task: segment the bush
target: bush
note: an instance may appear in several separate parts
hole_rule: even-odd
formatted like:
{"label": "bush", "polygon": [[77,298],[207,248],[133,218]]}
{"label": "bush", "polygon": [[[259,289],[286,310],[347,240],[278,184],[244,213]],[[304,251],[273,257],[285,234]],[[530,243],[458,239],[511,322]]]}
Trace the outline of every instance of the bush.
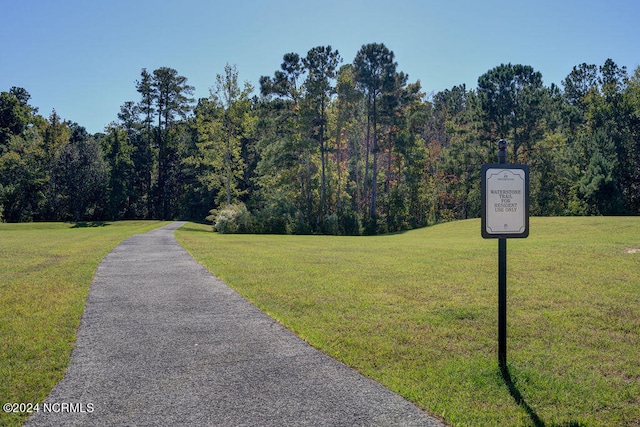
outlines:
{"label": "bush", "polygon": [[286,226],[286,233],[289,234],[302,235],[306,235],[313,234],[312,229],[307,220],[303,212],[299,211],[295,211],[294,216],[289,216]]}
{"label": "bush", "polygon": [[339,217],[341,228],[341,233],[345,235],[364,235],[364,228],[362,223],[358,214],[354,212],[349,210],[344,213]]}
{"label": "bush", "polygon": [[223,234],[246,233],[250,233],[254,231],[253,218],[251,214],[243,203],[239,203],[237,204],[233,204],[219,210],[214,209],[209,212],[212,214],[205,219],[213,223],[214,230]]}
{"label": "bush", "polygon": [[335,214],[331,214],[323,217],[323,230],[324,234],[334,235],[338,235],[342,234],[340,228],[340,222],[338,216]]}
{"label": "bush", "polygon": [[270,234],[288,234],[292,233],[289,229],[296,211],[295,206],[284,197],[278,197],[269,200],[264,207],[255,211],[256,225],[256,232]]}

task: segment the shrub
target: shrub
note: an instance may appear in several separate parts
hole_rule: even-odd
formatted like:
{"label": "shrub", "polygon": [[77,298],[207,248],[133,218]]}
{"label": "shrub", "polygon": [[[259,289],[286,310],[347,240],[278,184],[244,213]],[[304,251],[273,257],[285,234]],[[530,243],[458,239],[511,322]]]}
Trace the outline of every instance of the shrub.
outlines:
{"label": "shrub", "polygon": [[236,204],[229,205],[222,209],[218,210],[215,209],[210,211],[211,215],[206,218],[208,221],[213,222],[214,230],[223,234],[246,233],[250,233],[254,231],[253,222],[253,218],[251,214],[243,203],[238,203]]}
{"label": "shrub", "polygon": [[331,214],[323,217],[323,233],[331,235],[341,235],[340,225],[339,217],[335,214]]}

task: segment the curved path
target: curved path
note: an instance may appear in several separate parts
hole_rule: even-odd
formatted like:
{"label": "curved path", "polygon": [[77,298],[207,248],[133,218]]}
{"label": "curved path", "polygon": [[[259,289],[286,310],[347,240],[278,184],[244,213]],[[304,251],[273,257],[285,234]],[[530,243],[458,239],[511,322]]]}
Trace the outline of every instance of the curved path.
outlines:
{"label": "curved path", "polygon": [[99,265],[92,283],[69,367],[64,378],[52,391],[46,401],[49,412],[41,410],[26,421],[28,426],[100,425],[119,426],[384,426],[440,426],[439,422],[397,395],[311,347],[249,303],[194,260],[176,241],[172,232],[184,223],[177,222],[142,235],[136,235],[122,242]]}

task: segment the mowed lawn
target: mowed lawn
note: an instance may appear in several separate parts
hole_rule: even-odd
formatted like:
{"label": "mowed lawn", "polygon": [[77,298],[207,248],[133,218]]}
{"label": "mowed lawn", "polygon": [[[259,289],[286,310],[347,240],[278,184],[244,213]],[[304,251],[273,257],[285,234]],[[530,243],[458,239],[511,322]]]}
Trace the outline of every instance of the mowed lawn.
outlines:
{"label": "mowed lawn", "polygon": [[480,220],[454,222],[394,235],[367,237],[222,235],[210,232],[211,226],[188,224],[176,232],[179,241],[208,268],[244,296],[314,346],[394,390],[451,425],[496,426],[540,425],[573,426],[640,426],[640,217],[586,217],[582,218],[531,218],[530,238],[508,240],[508,366],[512,384],[506,384],[497,365],[497,241],[480,238]]}
{"label": "mowed lawn", "polygon": [[[114,223],[84,224],[42,223],[12,224],[0,224],[0,403],[26,403],[35,404],[42,401],[63,376],[68,363],[92,278],[99,263],[110,250],[127,237],[137,233],[144,233],[163,224],[159,222],[143,221],[123,221]],[[8,414],[2,411],[0,417],[0,426],[19,425],[26,419],[26,414]]]}

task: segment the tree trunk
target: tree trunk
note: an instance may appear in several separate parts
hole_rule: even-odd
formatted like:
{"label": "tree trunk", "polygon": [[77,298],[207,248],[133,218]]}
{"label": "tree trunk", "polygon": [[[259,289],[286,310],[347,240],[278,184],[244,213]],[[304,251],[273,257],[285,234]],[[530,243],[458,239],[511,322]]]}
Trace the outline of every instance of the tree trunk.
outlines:
{"label": "tree trunk", "polygon": [[373,104],[373,168],[372,172],[373,176],[372,183],[372,190],[371,207],[370,216],[372,221],[375,222],[377,218],[377,160],[379,148],[378,149],[377,132],[377,123],[376,100],[374,95]]}
{"label": "tree trunk", "polygon": [[[366,203],[368,196],[368,188],[367,184],[369,176],[369,165],[370,143],[370,116],[371,115],[367,114],[367,118],[366,139],[365,143],[366,147],[365,162],[365,173],[363,181],[363,204],[367,205]],[[364,206],[362,211],[366,212],[366,208]]]}
{"label": "tree trunk", "polygon": [[230,151],[231,141],[231,128],[228,124],[227,132],[227,136],[225,158],[226,180],[226,190],[227,206],[231,206],[231,176],[232,172],[231,165],[231,155]]}

